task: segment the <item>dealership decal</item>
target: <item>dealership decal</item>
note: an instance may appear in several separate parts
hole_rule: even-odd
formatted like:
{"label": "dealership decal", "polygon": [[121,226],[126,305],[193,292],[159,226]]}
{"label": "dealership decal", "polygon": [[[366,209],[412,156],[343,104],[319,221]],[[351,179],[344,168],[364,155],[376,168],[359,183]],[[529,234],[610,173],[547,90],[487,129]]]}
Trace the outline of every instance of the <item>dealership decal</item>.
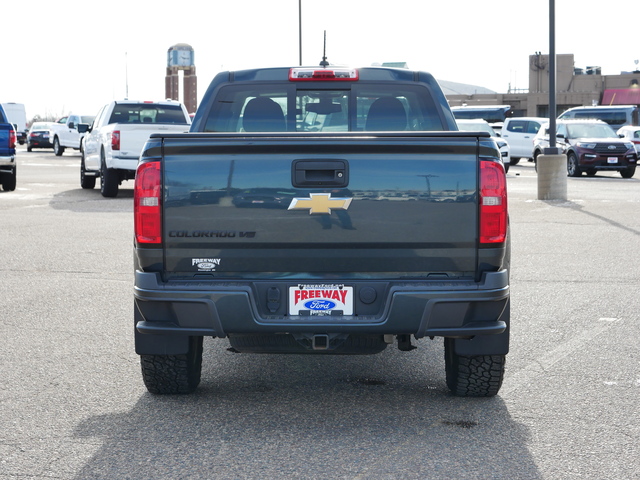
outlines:
{"label": "dealership decal", "polygon": [[221,259],[217,258],[192,258],[192,266],[197,266],[198,271],[215,271],[216,267],[220,265]]}

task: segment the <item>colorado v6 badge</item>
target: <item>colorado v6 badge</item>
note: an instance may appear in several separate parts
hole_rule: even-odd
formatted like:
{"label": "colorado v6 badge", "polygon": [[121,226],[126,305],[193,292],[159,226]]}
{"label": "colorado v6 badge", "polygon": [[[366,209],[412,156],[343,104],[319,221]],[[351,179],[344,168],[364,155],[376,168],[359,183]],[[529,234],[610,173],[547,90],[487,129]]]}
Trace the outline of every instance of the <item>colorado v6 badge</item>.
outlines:
{"label": "colorado v6 badge", "polygon": [[332,209],[339,210],[346,210],[349,208],[352,198],[332,198],[330,193],[311,193],[309,198],[296,197],[292,199],[291,203],[287,210],[309,210],[309,214],[331,214]]}

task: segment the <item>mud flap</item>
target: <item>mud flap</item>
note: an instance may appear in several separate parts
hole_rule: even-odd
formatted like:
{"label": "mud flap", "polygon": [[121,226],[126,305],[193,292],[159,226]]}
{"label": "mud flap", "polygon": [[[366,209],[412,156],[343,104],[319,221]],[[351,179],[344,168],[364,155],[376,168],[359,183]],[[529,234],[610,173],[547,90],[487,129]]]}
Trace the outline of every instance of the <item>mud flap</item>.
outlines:
{"label": "mud flap", "polygon": [[454,339],[454,345],[455,353],[458,355],[468,356],[489,355],[506,355],[509,350],[510,328],[510,300],[509,300],[499,320],[505,321],[507,325],[506,330],[502,333],[495,335],[478,335],[470,339]]}
{"label": "mud flap", "polygon": [[187,354],[189,349],[189,336],[185,335],[168,335],[142,334],[138,332],[136,326],[138,322],[144,320],[137,307],[134,305],[134,328],[135,350],[138,355],[178,355]]}

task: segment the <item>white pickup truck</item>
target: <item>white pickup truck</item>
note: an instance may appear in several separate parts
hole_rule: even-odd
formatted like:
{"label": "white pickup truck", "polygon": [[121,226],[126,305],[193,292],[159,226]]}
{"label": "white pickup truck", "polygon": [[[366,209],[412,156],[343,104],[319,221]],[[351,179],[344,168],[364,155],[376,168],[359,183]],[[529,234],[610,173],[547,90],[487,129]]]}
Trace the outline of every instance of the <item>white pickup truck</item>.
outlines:
{"label": "white pickup truck", "polygon": [[72,114],[61,118],[55,123],[50,126],[50,137],[52,142],[55,155],[60,157],[64,152],[66,148],[72,148],[77,150],[81,148],[83,133],[78,132],[80,124],[88,125],[93,122],[95,116],[89,115],[83,115]]}
{"label": "white pickup truck", "polygon": [[96,178],[100,176],[101,186],[101,194],[105,197],[117,197],[119,186],[124,180],[134,179],[141,150],[152,133],[179,133],[188,131],[190,127],[190,118],[184,105],[175,101],[148,102],[124,100],[110,102],[99,111],[92,125],[88,127],[82,143],[81,178],[81,186],[85,189],[95,188]]}

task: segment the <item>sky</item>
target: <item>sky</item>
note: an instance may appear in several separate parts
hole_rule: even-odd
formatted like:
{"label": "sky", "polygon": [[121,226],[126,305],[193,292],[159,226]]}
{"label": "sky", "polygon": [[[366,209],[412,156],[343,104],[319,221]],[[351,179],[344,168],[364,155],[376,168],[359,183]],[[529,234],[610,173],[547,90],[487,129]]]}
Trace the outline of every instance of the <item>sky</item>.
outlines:
{"label": "sky", "polygon": [[[322,58],[325,31],[328,62],[356,67],[389,62],[406,62],[411,69],[431,72],[436,79],[476,85],[505,94],[511,88],[528,88],[528,56],[538,52],[549,53],[549,0],[457,0],[219,0],[170,2],[163,0],[55,1],[33,0],[21,7],[22,13],[2,18],[2,37],[6,43],[0,70],[0,102],[24,103],[28,120],[37,115],[62,116],[71,113],[94,116],[104,104],[117,99],[160,100],[164,97],[167,50],[176,43],[186,43],[194,47],[199,101],[213,78],[220,71],[250,68],[300,65],[300,9],[302,22],[302,64],[317,65]],[[555,0],[556,54],[574,54],[575,67],[600,66],[605,76],[640,68],[635,62],[640,58],[637,23],[640,12],[639,0],[621,0],[609,3],[578,0]]]}

